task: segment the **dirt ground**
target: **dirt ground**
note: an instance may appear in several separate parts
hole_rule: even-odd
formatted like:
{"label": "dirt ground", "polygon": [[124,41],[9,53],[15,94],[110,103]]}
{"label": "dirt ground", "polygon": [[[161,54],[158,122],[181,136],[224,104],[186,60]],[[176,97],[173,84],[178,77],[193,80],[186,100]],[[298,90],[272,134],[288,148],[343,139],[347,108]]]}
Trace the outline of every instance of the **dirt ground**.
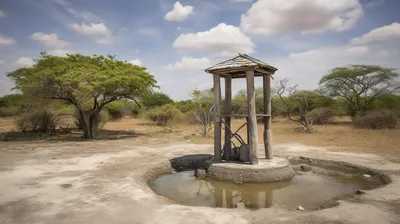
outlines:
{"label": "dirt ground", "polygon": [[[196,207],[178,205],[155,194],[141,178],[147,170],[152,169],[157,164],[168,159],[184,155],[212,152],[211,139],[202,139],[192,135],[197,128],[193,125],[178,125],[180,132],[166,133],[161,129],[149,131],[148,126],[138,119],[125,119],[115,122],[109,122],[94,141],[80,141],[74,134],[71,138],[45,136],[23,140],[18,137],[10,137],[0,142],[0,223],[78,223],[164,223],[217,223],[221,224],[246,223],[400,223],[400,165],[387,160],[397,161],[399,157],[400,129],[380,131],[360,130],[354,129],[347,124],[318,127],[314,135],[293,132],[293,124],[282,121],[274,121],[274,152],[280,156],[304,156],[349,162],[379,170],[389,175],[393,182],[386,186],[370,191],[363,195],[341,200],[339,206],[318,211],[308,212],[292,211],[278,207],[257,210]],[[14,128],[12,119],[0,122],[1,132],[10,131]],[[233,125],[239,125],[240,120],[235,120]],[[8,122],[9,126],[3,125]]]}

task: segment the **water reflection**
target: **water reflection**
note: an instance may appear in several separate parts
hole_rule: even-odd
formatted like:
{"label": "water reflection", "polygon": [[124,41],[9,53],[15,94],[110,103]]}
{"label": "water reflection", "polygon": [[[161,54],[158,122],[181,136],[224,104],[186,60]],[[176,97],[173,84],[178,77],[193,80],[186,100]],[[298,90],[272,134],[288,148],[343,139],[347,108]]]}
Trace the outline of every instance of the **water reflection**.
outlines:
{"label": "water reflection", "polygon": [[290,184],[290,181],[277,182],[269,184],[242,184],[240,185],[227,182],[215,181],[207,179],[209,180],[201,180],[202,185],[211,185],[211,187],[207,186],[207,190],[214,195],[215,203],[215,207],[232,208],[236,208],[238,202],[244,203],[244,205],[248,208],[256,209],[261,208],[266,208],[272,206],[273,202],[274,189],[279,189],[285,187]]}
{"label": "water reflection", "polygon": [[295,176],[292,180],[271,183],[237,184],[225,181],[219,181],[209,178],[198,180],[193,176],[194,171],[187,171],[163,176],[149,182],[150,187],[158,194],[166,197],[184,205],[232,208],[237,207],[238,203],[242,203],[248,208],[255,209],[271,207],[273,205],[278,205],[293,209],[300,205],[309,210],[317,209],[322,205],[334,198],[355,194],[356,190],[361,189],[370,189],[377,186],[372,180],[363,178],[361,174],[342,173],[324,169],[317,169],[315,166],[314,171]]}

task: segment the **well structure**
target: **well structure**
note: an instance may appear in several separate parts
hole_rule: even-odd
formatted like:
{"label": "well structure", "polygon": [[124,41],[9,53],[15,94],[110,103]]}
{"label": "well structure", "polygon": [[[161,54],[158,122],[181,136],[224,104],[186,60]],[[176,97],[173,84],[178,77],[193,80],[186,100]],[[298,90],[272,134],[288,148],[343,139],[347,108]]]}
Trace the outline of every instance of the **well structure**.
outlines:
{"label": "well structure", "polygon": [[[245,54],[239,54],[238,56],[215,65],[205,70],[213,75],[214,109],[214,163],[209,167],[208,171],[209,175],[222,180],[232,180],[240,182],[268,182],[286,179],[293,177],[294,172],[287,160],[273,157],[271,125],[271,77],[278,69],[262,61]],[[241,79],[246,78],[247,94],[247,114],[232,114],[232,79]],[[263,92],[264,114],[256,114],[255,87],[255,77],[262,77],[263,87]],[[265,158],[259,159],[258,143],[257,120],[262,118],[264,125],[263,138],[264,142]],[[245,118],[246,122],[236,130],[232,130],[231,122],[232,118]],[[222,77],[225,81],[225,87],[224,110],[222,110],[221,81]],[[239,135],[239,131],[247,125],[247,142]],[[232,147],[233,143],[234,138],[240,143],[240,147]],[[222,145],[222,124],[224,128],[224,142]]]}

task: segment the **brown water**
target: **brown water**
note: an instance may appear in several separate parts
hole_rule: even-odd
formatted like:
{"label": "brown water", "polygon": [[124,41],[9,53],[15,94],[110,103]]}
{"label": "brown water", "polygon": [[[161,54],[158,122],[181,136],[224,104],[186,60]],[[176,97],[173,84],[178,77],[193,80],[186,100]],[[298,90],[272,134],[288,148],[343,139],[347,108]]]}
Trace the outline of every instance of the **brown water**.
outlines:
{"label": "brown water", "polygon": [[356,194],[356,191],[362,189],[371,189],[380,185],[374,177],[365,178],[362,173],[347,173],[340,171],[336,171],[313,167],[313,172],[297,172],[297,175],[291,180],[271,183],[257,184],[235,184],[231,182],[219,181],[209,178],[198,180],[194,177],[194,171],[186,171],[162,176],[149,182],[150,187],[158,194],[166,197],[184,205],[232,208],[237,207],[237,203],[242,202],[248,208],[254,209],[271,207],[272,205],[277,206],[282,206],[288,209],[296,209],[298,205],[303,207],[307,210],[313,210],[317,209],[331,201],[335,198],[348,196]]}

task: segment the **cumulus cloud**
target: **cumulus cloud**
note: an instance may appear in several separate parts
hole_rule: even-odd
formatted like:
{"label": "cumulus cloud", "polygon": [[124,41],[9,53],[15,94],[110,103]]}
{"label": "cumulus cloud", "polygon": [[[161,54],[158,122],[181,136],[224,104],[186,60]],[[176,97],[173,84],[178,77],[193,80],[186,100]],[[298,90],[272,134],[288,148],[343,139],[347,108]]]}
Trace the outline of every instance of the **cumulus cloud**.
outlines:
{"label": "cumulus cloud", "polygon": [[7,37],[0,35],[0,46],[3,45],[11,45],[15,43],[16,42],[13,38],[9,37]]}
{"label": "cumulus cloud", "polygon": [[292,84],[299,84],[299,88],[304,89],[312,89],[318,87],[318,83],[322,76],[327,74],[332,68],[346,66],[350,64],[367,64],[378,65],[386,67],[397,67],[398,65],[397,59],[400,55],[399,51],[379,47],[367,46],[333,46],[297,53],[290,53],[287,57],[279,58],[274,60],[266,61],[279,69],[275,75],[277,81],[283,78],[289,78]]}
{"label": "cumulus cloud", "polygon": [[247,35],[243,34],[239,28],[234,26],[222,23],[217,26],[213,28],[208,31],[195,33],[182,34],[173,42],[173,47],[177,49],[184,49],[204,51],[212,52],[221,55],[226,56],[230,56],[235,55],[238,53],[252,53],[254,50],[254,44],[250,38]]}
{"label": "cumulus cloud", "polygon": [[1,9],[0,11],[0,18],[2,18],[6,17],[6,15]]}
{"label": "cumulus cloud", "polygon": [[374,29],[366,34],[362,35],[361,37],[353,38],[350,43],[356,45],[361,45],[373,43],[380,43],[395,40],[399,40],[400,38],[400,23],[396,22],[389,25],[385,26]]}
{"label": "cumulus cloud", "polygon": [[61,48],[65,47],[69,44],[67,41],[61,40],[58,38],[57,34],[47,34],[40,32],[36,32],[30,36],[30,39],[38,41],[42,44],[49,46],[57,47]]}
{"label": "cumulus cloud", "polygon": [[143,66],[143,64],[141,60],[139,59],[134,59],[128,62],[132,64],[134,65],[141,66]]}
{"label": "cumulus cloud", "polygon": [[170,21],[182,21],[188,18],[191,13],[192,15],[194,7],[189,5],[185,6],[184,6],[178,1],[174,4],[174,8],[170,11],[164,16],[164,19]]}
{"label": "cumulus cloud", "polygon": [[177,61],[173,64],[169,64],[167,67],[167,69],[172,70],[184,70],[201,69],[205,69],[211,66],[211,61],[210,59],[206,57],[202,58],[197,58],[185,56],[184,56],[178,61]]}
{"label": "cumulus cloud", "polygon": [[97,21],[102,21],[102,19],[93,13],[84,11],[79,11],[72,8],[66,8],[67,12],[71,14],[74,17],[78,19],[81,19],[88,22]]}
{"label": "cumulus cloud", "polygon": [[97,42],[101,44],[108,44],[112,42],[113,42],[114,38],[111,30],[103,23],[87,23],[89,24],[83,23],[79,24],[75,23],[73,24],[68,24],[68,27],[72,30],[81,34],[94,37],[96,41]]}
{"label": "cumulus cloud", "polygon": [[73,51],[65,49],[55,48],[57,49],[54,49],[47,52],[52,55],[57,56],[63,57],[67,55],[65,54],[70,54],[74,53]]}
{"label": "cumulus cloud", "polygon": [[329,0],[287,0],[283,1],[279,0],[259,0],[252,5],[247,13],[241,16],[241,29],[246,33],[258,35],[270,35],[279,33],[294,32],[306,33],[321,32],[329,30],[340,31],[348,30],[355,26],[356,22],[363,14],[362,6],[358,0],[337,0],[333,1]]}
{"label": "cumulus cloud", "polygon": [[18,66],[27,67],[31,67],[34,63],[33,59],[28,57],[21,57],[14,63]]}

